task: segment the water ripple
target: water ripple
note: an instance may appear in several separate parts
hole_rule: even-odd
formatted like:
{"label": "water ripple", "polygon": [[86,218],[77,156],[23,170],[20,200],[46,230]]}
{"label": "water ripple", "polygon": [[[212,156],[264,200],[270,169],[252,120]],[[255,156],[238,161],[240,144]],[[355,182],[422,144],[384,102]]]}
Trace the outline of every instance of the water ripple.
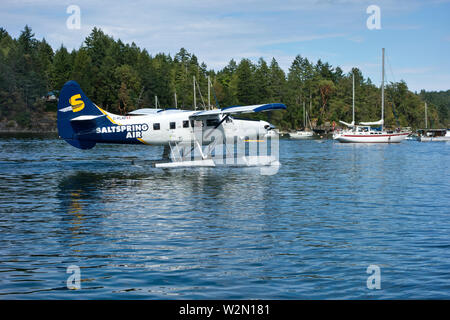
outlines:
{"label": "water ripple", "polygon": [[[0,137],[0,297],[34,299],[50,298],[67,299],[99,298],[128,299],[144,298],[155,299],[243,299],[343,299],[450,298],[450,223],[448,217],[450,182],[450,144],[406,142],[398,145],[351,145],[311,141],[281,141],[281,169],[275,176],[260,176],[256,170],[237,168],[208,168],[165,170],[152,168],[145,160],[159,159],[162,152],[160,147],[98,145],[90,151],[77,150],[52,136],[26,136],[10,135]],[[382,290],[367,290],[367,268],[371,263],[381,267]],[[81,268],[82,290],[66,289],[68,265],[77,265]]]}

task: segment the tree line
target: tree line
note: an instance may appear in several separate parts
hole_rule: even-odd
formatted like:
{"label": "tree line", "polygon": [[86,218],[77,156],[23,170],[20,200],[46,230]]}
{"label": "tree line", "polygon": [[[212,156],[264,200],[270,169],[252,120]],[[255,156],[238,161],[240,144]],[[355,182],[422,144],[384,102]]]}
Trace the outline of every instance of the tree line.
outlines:
{"label": "tree line", "polygon": [[[356,121],[374,121],[380,118],[381,95],[379,85],[373,84],[370,78],[365,78],[359,69],[353,68],[349,73],[320,60],[313,62],[300,55],[296,56],[286,74],[274,58],[269,62],[261,58],[255,63],[248,59],[243,59],[238,62],[232,59],[223,69],[217,71],[210,69],[193,54],[183,48],[173,57],[164,53],[151,54],[134,43],[126,44],[106,34],[100,28],[94,28],[78,50],[69,51],[62,45],[55,50],[44,40],[36,39],[30,27],[26,26],[16,40],[0,27],[0,121],[13,120],[23,127],[32,126],[35,119],[56,111],[56,103],[41,98],[52,91],[56,94],[67,80],[76,80],[83,90],[96,104],[113,113],[123,114],[139,108],[155,107],[155,95],[158,99],[158,107],[194,109],[193,77],[196,79],[198,108],[202,108],[208,101],[208,78],[212,87],[210,99],[214,107],[280,102],[287,105],[287,111],[275,111],[268,114],[256,114],[249,117],[268,120],[282,129],[300,129],[303,125],[303,109],[307,111],[313,126],[328,125],[339,120],[350,122],[352,117],[352,76],[355,76],[356,98]],[[404,81],[387,83],[385,90],[385,124],[390,127],[409,126],[416,128],[424,126],[424,100],[428,101],[428,121],[435,126],[446,126],[449,122],[450,95],[423,91],[419,94],[411,92]]]}

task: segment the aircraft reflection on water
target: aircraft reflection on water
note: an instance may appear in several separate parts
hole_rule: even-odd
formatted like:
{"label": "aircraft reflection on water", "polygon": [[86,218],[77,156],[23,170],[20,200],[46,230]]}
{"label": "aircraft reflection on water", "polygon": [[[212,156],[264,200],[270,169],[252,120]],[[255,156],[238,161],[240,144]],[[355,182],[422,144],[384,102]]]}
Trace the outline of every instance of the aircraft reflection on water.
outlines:
{"label": "aircraft reflection on water", "polygon": [[[127,206],[135,207],[137,202],[143,207],[139,214],[146,215],[155,214],[151,208],[158,208],[158,215],[161,216],[161,212],[166,212],[168,218],[174,215],[174,201],[184,206],[194,213],[210,207],[209,201],[203,202],[197,200],[207,198],[214,199],[217,211],[224,210],[234,201],[242,201],[241,191],[236,189],[235,178],[230,178],[228,169],[194,168],[196,169],[162,170],[154,169],[150,173],[143,168],[134,167],[136,171],[131,173],[113,172],[97,173],[82,171],[76,172],[62,179],[58,184],[59,190],[57,194],[60,204],[61,211],[66,214],[61,218],[65,222],[69,222],[69,230],[73,237],[78,237],[84,232],[95,232],[95,228],[101,228],[100,221],[116,215],[120,216],[127,211]],[[258,186],[252,193],[252,201],[263,200],[270,191],[270,187],[264,177],[258,174],[258,168],[240,168],[238,177]],[[85,229],[82,224],[87,223],[91,226]]]}

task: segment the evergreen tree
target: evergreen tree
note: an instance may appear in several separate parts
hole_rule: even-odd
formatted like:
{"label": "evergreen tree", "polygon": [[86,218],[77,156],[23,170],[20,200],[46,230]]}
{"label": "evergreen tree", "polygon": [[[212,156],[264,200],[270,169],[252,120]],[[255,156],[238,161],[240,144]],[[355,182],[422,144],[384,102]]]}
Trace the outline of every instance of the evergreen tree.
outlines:
{"label": "evergreen tree", "polygon": [[263,58],[260,58],[257,65],[255,70],[254,79],[256,86],[256,93],[255,100],[263,102],[264,101],[268,101],[273,95],[271,90],[270,77],[270,71],[268,66],[266,62]]}
{"label": "evergreen tree", "polygon": [[237,82],[236,90],[237,89],[236,94],[239,104],[244,105],[249,105],[253,104],[255,99],[256,93],[256,88],[255,83],[253,77],[254,66],[249,59],[242,59],[238,66],[236,70]]}
{"label": "evergreen tree", "polygon": [[[79,83],[83,90],[96,104],[109,111],[123,114],[137,108],[154,107],[154,96],[157,95],[161,107],[174,107],[176,93],[178,108],[193,108],[193,76],[196,80],[197,106],[207,102],[208,75],[213,85],[213,103],[217,99],[221,107],[276,102],[286,103],[288,110],[247,116],[256,119],[266,119],[283,129],[303,127],[303,104],[314,125],[340,120],[352,121],[352,75],[355,75],[355,108],[356,122],[380,120],[381,93],[379,86],[375,86],[369,78],[365,79],[361,71],[355,68],[346,75],[340,67],[333,68],[329,63],[318,60],[315,64],[299,54],[295,57],[286,75],[273,57],[269,64],[261,57],[255,64],[247,58],[237,62],[233,59],[221,70],[209,70],[206,64],[199,61],[196,55],[183,48],[172,59],[170,55],[159,53],[154,56],[134,43],[126,44],[107,35],[100,28],[94,28],[80,48],[69,53],[63,45],[54,52],[45,39],[37,40],[30,26],[25,26],[17,39],[13,39],[4,28],[0,28],[0,120],[14,120],[22,126],[31,126],[41,121],[31,121],[31,117],[43,117],[48,104],[41,97],[46,95],[48,91],[59,91],[66,81],[73,79]],[[428,117],[433,126],[447,126],[450,122],[450,91],[412,93],[404,81],[386,84],[385,97],[385,122],[387,127],[405,126],[422,127],[424,123],[424,102],[428,101]]]}
{"label": "evergreen tree", "polygon": [[61,45],[61,46],[55,53],[53,60],[52,69],[51,71],[52,87],[60,89],[66,82],[70,80],[70,76],[72,72],[72,60],[70,55],[65,47]]}
{"label": "evergreen tree", "polygon": [[93,76],[92,71],[93,67],[91,59],[86,49],[87,48],[80,48],[76,54],[74,61],[73,68],[71,75],[71,79],[77,81],[87,96],[93,96],[93,91],[92,80]]}

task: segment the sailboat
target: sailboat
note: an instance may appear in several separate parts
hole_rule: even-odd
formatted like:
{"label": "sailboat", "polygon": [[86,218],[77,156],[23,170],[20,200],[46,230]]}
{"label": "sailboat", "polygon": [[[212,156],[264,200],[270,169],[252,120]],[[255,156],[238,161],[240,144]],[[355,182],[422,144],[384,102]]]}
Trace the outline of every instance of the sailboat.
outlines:
{"label": "sailboat", "polygon": [[308,131],[306,131],[307,125],[307,116],[308,118],[307,112],[305,108],[305,103],[303,103],[303,124],[304,130],[300,130],[295,132],[291,132],[289,133],[289,137],[292,139],[305,139],[312,138],[314,134],[314,132],[310,130]]}
{"label": "sailboat", "polygon": [[429,129],[428,127],[427,110],[427,102],[425,102],[425,129],[419,129],[418,131],[419,135],[417,140],[421,141],[422,142],[433,142],[446,141],[450,141],[450,129]]}
{"label": "sailboat", "polygon": [[[409,132],[396,132],[384,130],[384,79],[385,73],[384,62],[385,50],[383,47],[382,52],[382,78],[381,93],[382,97],[381,110],[381,118],[379,121],[371,122],[362,122],[358,125],[355,124],[355,115],[354,102],[355,98],[354,89],[354,75],[353,78],[353,119],[351,124],[341,121],[340,122],[348,127],[348,130],[336,131],[333,135],[333,139],[343,143],[398,143],[404,140],[408,136]],[[372,128],[372,126],[379,126],[379,129]]]}

